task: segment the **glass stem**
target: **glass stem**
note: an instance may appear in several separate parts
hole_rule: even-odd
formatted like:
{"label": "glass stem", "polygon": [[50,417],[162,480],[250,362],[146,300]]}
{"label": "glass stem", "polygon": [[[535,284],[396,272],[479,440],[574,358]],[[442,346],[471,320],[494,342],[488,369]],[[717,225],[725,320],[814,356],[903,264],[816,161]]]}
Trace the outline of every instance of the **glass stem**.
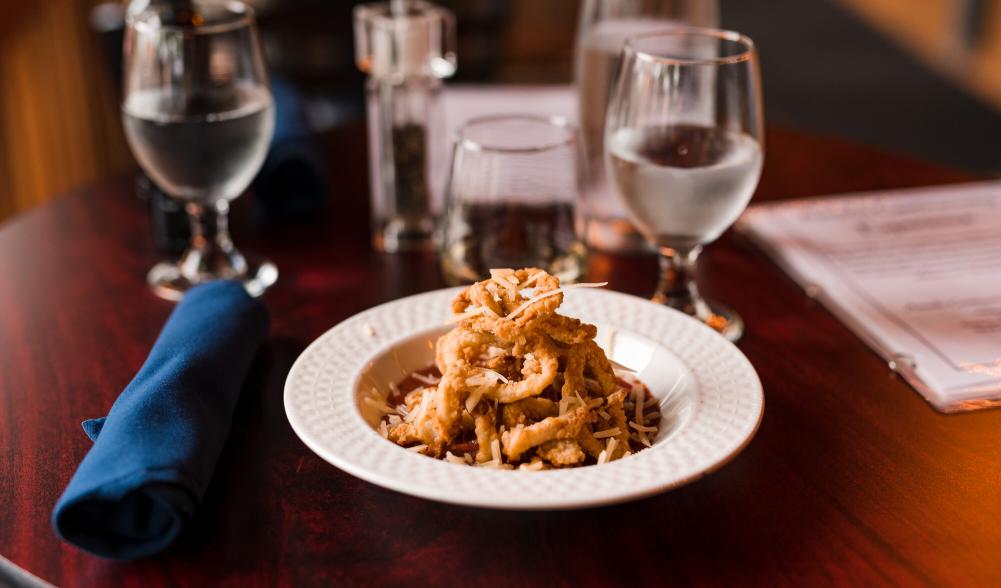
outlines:
{"label": "glass stem", "polygon": [[653,301],[665,305],[701,319],[705,320],[712,316],[712,312],[700,294],[696,283],[697,259],[701,251],[701,246],[683,250],[667,247],[659,247],[660,277]]}
{"label": "glass stem", "polygon": [[229,204],[227,200],[221,199],[210,205],[194,202],[186,203],[185,208],[188,214],[191,228],[191,241],[179,264],[181,272],[193,284],[207,279],[234,278],[242,276],[246,271],[246,262],[241,254],[234,247],[229,234],[228,223]]}

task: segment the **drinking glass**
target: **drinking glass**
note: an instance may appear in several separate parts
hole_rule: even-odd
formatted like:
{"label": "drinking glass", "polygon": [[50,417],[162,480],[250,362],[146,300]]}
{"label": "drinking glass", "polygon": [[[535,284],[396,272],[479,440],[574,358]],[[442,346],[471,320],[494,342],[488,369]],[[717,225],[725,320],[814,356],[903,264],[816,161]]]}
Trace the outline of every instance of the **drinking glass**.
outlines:
{"label": "drinking glass", "polygon": [[701,28],[678,28],[631,37],[623,47],[621,71],[615,85],[607,114],[606,155],[609,173],[634,224],[660,254],[660,280],[653,300],[695,316],[734,342],[743,332],[743,320],[728,308],[702,299],[695,282],[696,261],[703,246],[717,239],[741,214],[756,188],[763,161],[763,123],[758,58],[753,41],[740,33]]}
{"label": "drinking glass", "polygon": [[277,279],[277,269],[271,262],[239,252],[232,243],[227,225],[228,204],[245,190],[264,161],[274,126],[274,109],[252,10],[241,2],[195,1],[168,3],[136,2],[128,15],[124,44],[124,92],[122,115],[128,143],[140,166],[166,194],[183,202],[191,223],[191,243],[178,262],[157,264],[146,278],[156,294],[169,300],[179,300],[188,289],[201,282],[220,279],[240,279],[250,294],[260,295]]}
{"label": "drinking glass", "polygon": [[567,282],[577,280],[585,270],[586,252],[575,231],[580,160],[576,130],[563,118],[526,115],[498,115],[472,119],[459,129],[454,139],[453,156],[447,188],[441,240],[441,267],[446,282],[453,285],[473,282],[488,277],[490,268],[539,267]]}
{"label": "drinking glass", "polygon": [[626,38],[633,35],[664,29],[676,25],[718,27],[718,0],[585,0],[580,15],[576,39],[575,80],[577,93],[582,145],[585,156],[585,173],[582,183],[581,212],[586,221],[584,239],[588,246],[607,251],[642,251],[649,247],[629,221],[627,213],[609,184],[604,163],[604,137],[606,110],[614,75],[619,70],[621,49]]}

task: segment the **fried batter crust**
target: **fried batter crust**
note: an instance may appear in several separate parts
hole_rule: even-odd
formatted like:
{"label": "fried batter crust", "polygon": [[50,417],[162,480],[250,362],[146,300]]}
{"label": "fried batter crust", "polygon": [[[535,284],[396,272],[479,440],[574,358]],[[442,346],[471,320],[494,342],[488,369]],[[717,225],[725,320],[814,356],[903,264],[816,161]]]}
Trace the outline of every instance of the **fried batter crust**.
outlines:
{"label": "fried batter crust", "polygon": [[587,406],[580,406],[562,416],[549,417],[531,425],[518,427],[512,430],[505,431],[501,437],[502,448],[506,456],[513,461],[517,461],[527,451],[532,448],[554,439],[572,439],[578,435],[588,413]]}
{"label": "fried batter crust", "polygon": [[577,441],[579,445],[587,454],[596,459],[605,448],[603,444],[593,436],[592,431],[586,427],[582,427],[577,437]]}
{"label": "fried batter crust", "polygon": [[[528,301],[520,295],[517,286],[512,283],[510,288],[499,283],[507,276],[513,276],[519,283],[524,283],[539,275],[531,285],[537,295],[560,289],[560,280],[538,268],[527,268],[512,271],[472,285],[457,296],[452,305],[453,313],[460,314],[466,312],[470,306],[484,307],[489,309],[495,317],[506,317]],[[512,321],[519,326],[524,326],[537,317],[552,315],[563,302],[563,294],[561,292],[536,301],[520,312]]]}
{"label": "fried batter crust", "polygon": [[537,455],[552,464],[558,466],[569,466],[578,464],[584,461],[585,455],[577,441],[570,439],[558,439],[541,444],[536,451]]}
{"label": "fried batter crust", "polygon": [[[620,457],[629,447],[629,432],[628,421],[623,408],[623,402],[628,393],[625,389],[621,389],[606,398],[607,413],[612,417],[612,426],[619,428],[619,434],[615,436],[618,442],[614,451],[615,457]],[[610,459],[614,456],[609,456]]]}
{"label": "fried batter crust", "polygon": [[475,417],[475,432],[478,443],[478,450],[475,456],[478,463],[483,463],[492,460],[492,442],[498,438],[493,410],[491,407],[489,410]]}
{"label": "fried batter crust", "polygon": [[531,421],[537,421],[558,414],[558,408],[557,404],[550,400],[543,398],[532,397],[534,398],[526,398],[502,407],[503,423],[509,430],[519,425],[531,424]]}
{"label": "fried batter crust", "polygon": [[[607,449],[607,441],[594,438],[594,430],[619,427],[610,461],[629,451],[629,428],[623,405],[627,392],[618,386],[612,366],[596,342],[597,327],[556,313],[563,300],[559,279],[537,268],[516,270],[491,270],[491,278],[470,286],[453,299],[452,311],[466,316],[435,344],[435,361],[443,376],[437,386],[409,394],[405,401],[411,418],[389,428],[389,439],[402,445],[426,444],[428,455],[441,456],[449,448],[467,444],[474,433],[478,446],[475,459],[479,464],[492,461],[491,443],[499,439],[504,461],[565,467],[582,464],[589,456],[596,459]],[[553,294],[533,299],[548,292]],[[475,394],[476,402],[468,401]]]}

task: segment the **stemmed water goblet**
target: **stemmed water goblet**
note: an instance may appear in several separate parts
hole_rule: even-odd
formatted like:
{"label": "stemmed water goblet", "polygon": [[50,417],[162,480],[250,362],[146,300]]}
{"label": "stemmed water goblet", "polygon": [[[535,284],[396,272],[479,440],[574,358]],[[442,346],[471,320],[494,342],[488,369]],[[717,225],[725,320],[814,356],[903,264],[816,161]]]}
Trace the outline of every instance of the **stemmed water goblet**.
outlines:
{"label": "stemmed water goblet", "polygon": [[252,9],[239,2],[196,1],[165,3],[134,3],[128,15],[124,46],[124,92],[122,115],[128,142],[140,166],[166,194],[183,202],[191,223],[191,243],[178,262],[156,264],[146,278],[157,295],[175,301],[197,283],[220,279],[239,279],[251,295],[259,295],[277,280],[277,268],[269,261],[244,254],[235,248],[228,232],[228,204],[246,189],[265,159],[274,126],[274,108]]}
{"label": "stemmed water goblet", "polygon": [[757,185],[763,162],[763,122],[758,57],[752,40],[739,33],[702,28],[678,27],[629,37],[623,48],[621,69],[610,99],[606,122],[606,157],[609,173],[635,226],[660,253],[660,280],[653,300],[695,316],[734,342],[743,332],[743,320],[728,307],[703,299],[695,282],[696,262],[703,246],[715,240],[736,220],[747,205]]}

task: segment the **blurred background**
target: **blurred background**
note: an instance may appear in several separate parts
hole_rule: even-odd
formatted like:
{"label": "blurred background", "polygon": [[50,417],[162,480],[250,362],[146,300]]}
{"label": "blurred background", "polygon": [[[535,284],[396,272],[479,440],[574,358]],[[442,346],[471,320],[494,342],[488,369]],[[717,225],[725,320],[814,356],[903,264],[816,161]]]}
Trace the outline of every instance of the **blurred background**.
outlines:
{"label": "blurred background", "polygon": [[[833,135],[985,175],[996,175],[1001,168],[1001,0],[720,0],[722,27],[742,31],[757,41],[762,59],[768,125]],[[76,187],[136,168],[123,137],[118,111],[121,32],[124,4],[98,0],[35,0],[31,2],[4,2],[0,8],[0,222]],[[351,10],[356,2],[320,0],[256,0],[256,6],[271,72],[290,82],[303,95],[310,131],[321,134],[339,125],[360,124],[363,113],[362,76],[354,67]],[[457,14],[459,71],[449,83],[570,83],[572,76],[572,55],[579,0],[441,0]]]}

